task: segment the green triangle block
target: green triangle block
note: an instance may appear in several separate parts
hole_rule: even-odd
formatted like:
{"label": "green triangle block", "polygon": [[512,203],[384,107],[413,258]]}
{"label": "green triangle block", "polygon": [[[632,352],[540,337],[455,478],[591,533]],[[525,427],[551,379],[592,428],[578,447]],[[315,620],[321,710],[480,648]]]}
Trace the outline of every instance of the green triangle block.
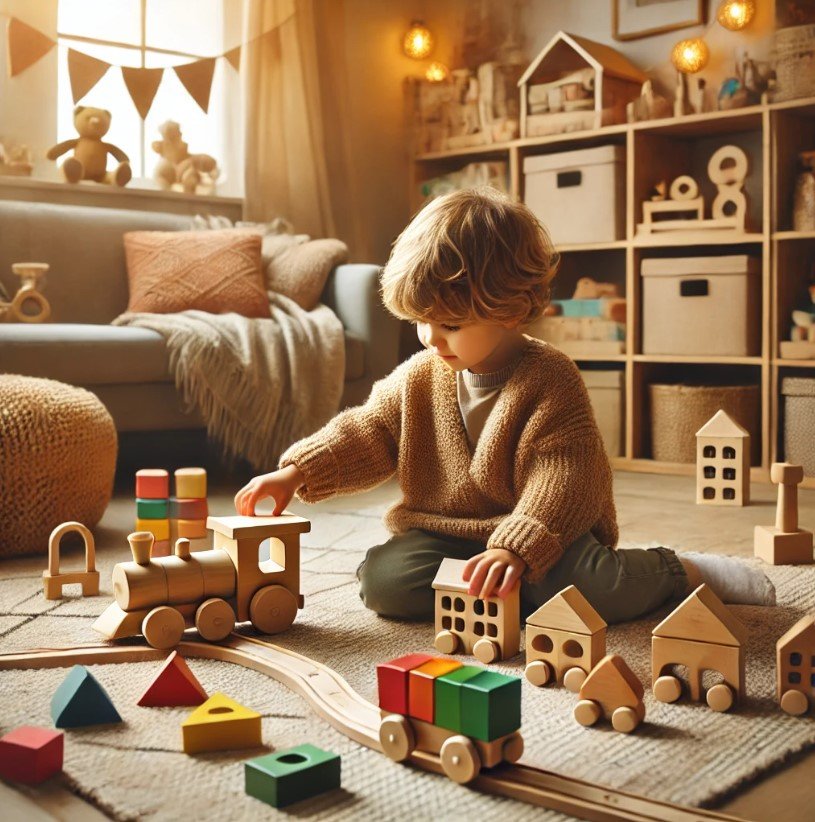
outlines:
{"label": "green triangle block", "polygon": [[53,695],[51,702],[51,716],[56,728],[69,728],[121,722],[121,718],[103,687],[84,666],[75,665]]}

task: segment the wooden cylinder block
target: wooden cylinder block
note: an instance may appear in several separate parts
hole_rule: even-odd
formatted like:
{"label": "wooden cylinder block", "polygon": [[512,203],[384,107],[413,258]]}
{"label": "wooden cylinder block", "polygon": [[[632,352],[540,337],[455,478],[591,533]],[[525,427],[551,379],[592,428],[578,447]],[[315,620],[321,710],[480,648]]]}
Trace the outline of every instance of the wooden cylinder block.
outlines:
{"label": "wooden cylinder block", "polygon": [[157,560],[144,565],[134,562],[125,562],[117,564],[113,570],[112,576],[113,592],[116,602],[122,610],[127,611],[142,609],[167,602],[167,581],[165,572]]}
{"label": "wooden cylinder block", "polygon": [[201,601],[204,596],[204,581],[202,568],[199,563],[186,560],[176,556],[169,556],[161,559],[161,564],[164,569],[167,581],[167,596],[166,603],[171,605]]}
{"label": "wooden cylinder block", "polygon": [[208,551],[194,552],[190,555],[190,562],[195,561],[200,565],[204,583],[204,596],[208,598],[213,597],[228,598],[235,595],[237,582],[235,567],[229,555],[221,549],[213,549]]}

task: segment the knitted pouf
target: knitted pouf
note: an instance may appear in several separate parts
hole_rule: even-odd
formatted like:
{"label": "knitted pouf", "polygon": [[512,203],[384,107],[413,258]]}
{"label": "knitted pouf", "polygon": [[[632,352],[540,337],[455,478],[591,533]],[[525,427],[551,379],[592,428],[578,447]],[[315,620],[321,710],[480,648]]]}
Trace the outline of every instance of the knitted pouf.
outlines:
{"label": "knitted pouf", "polygon": [[112,418],[98,398],[86,390],[51,380],[12,375],[0,375],[0,557],[47,552],[49,535],[56,526],[68,520],[76,520],[91,528],[100,520],[111,498],[117,453],[117,435]]}

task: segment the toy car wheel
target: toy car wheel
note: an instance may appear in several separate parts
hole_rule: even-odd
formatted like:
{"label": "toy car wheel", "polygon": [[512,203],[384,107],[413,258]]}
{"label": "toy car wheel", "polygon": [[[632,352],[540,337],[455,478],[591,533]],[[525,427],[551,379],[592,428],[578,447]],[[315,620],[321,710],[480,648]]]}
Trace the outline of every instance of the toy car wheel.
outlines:
{"label": "toy car wheel", "polygon": [[507,738],[503,745],[502,754],[503,760],[509,763],[514,763],[518,761],[523,754],[524,750],[524,742],[523,738],[519,732],[515,732]]}
{"label": "toy car wheel", "polygon": [[459,639],[455,634],[447,630],[441,630],[436,636],[434,642],[434,646],[440,653],[449,654],[454,654],[458,648],[459,644]]}
{"label": "toy car wheel", "polygon": [[250,603],[250,619],[254,627],[263,633],[273,634],[285,631],[293,622],[298,611],[297,598],[288,589],[280,585],[271,585],[260,589],[253,596]]}
{"label": "toy car wheel", "polygon": [[525,669],[525,678],[532,684],[538,687],[545,685],[553,678],[554,672],[552,666],[544,660],[535,660],[528,663]]}
{"label": "toy car wheel", "polygon": [[145,617],[142,623],[142,633],[149,645],[158,649],[168,649],[174,647],[181,640],[185,627],[184,617],[175,609],[168,606],[158,606],[150,611]]}
{"label": "toy car wheel", "polygon": [[714,710],[720,712],[726,712],[731,708],[735,701],[735,695],[733,689],[728,685],[724,683],[719,683],[709,688],[706,694],[706,701],[709,707]]}
{"label": "toy car wheel", "polygon": [[640,718],[635,709],[627,706],[617,708],[613,711],[611,719],[612,727],[617,731],[623,733],[629,733],[635,729],[640,723]]}
{"label": "toy car wheel", "polygon": [[202,638],[208,641],[216,642],[225,638],[234,629],[236,616],[233,609],[226,601],[220,598],[211,598],[206,600],[198,607],[195,617],[195,625]]}
{"label": "toy car wheel", "polygon": [[653,692],[654,696],[658,701],[666,703],[672,703],[678,700],[681,695],[682,687],[679,679],[671,675],[659,676],[653,686]]}
{"label": "toy car wheel", "polygon": [[781,696],[780,705],[783,711],[791,715],[798,716],[805,714],[809,708],[809,701],[805,694],[799,691],[793,690],[788,690]]}
{"label": "toy car wheel", "polygon": [[393,761],[400,762],[408,758],[415,747],[415,737],[412,727],[406,718],[397,714],[384,716],[380,724],[379,731],[379,738],[384,753]]}
{"label": "toy car wheel", "polygon": [[484,664],[488,664],[500,659],[500,649],[496,642],[486,639],[482,639],[477,641],[473,647],[473,655]]}
{"label": "toy car wheel", "polygon": [[563,684],[568,690],[574,693],[578,693],[584,682],[587,677],[586,673],[582,668],[574,667],[566,671],[563,678]]}
{"label": "toy car wheel", "polygon": [[574,709],[574,717],[579,724],[587,727],[596,723],[600,717],[602,712],[600,706],[594,700],[579,700]]}
{"label": "toy car wheel", "polygon": [[455,735],[448,738],[442,745],[440,752],[441,762],[445,773],[452,781],[462,784],[469,782],[479,774],[481,767],[481,761],[479,753],[471,740],[461,735]]}

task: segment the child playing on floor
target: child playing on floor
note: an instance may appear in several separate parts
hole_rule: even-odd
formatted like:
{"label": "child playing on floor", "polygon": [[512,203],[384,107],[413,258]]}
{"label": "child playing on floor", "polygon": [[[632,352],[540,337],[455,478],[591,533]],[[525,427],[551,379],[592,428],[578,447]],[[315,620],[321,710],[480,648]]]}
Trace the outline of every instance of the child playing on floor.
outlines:
{"label": "child playing on floor", "polygon": [[569,584],[575,584],[608,623],[637,618],[705,582],[726,602],[774,604],[774,589],[763,573],[732,557],[674,552],[667,548],[615,550],[618,533],[610,467],[579,370],[569,356],[521,331],[547,307],[557,260],[546,231],[529,209],[491,189],[457,191],[431,201],[412,221],[397,240],[382,276],[383,301],[395,316],[412,321],[424,348],[374,385],[366,404],[342,411],[320,431],[292,445],[281,457],[278,470],[253,478],[234,498],[238,514],[253,515],[260,499],[274,498],[276,514],[282,512],[296,493],[306,503],[368,489],[396,474],[403,496],[384,516],[392,538],[370,549],[357,572],[365,605],[383,616],[432,620],[435,608],[432,582],[443,557],[465,559],[470,594],[505,596],[520,579],[522,610],[526,615]]}

